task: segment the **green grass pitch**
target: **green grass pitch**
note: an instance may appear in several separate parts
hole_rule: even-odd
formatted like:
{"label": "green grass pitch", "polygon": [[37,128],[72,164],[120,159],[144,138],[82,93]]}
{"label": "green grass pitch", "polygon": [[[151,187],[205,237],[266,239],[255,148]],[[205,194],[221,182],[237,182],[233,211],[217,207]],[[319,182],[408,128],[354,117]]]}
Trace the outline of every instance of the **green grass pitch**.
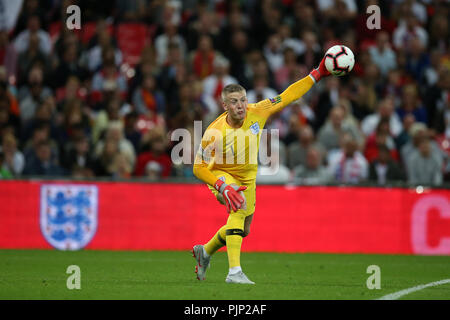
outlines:
{"label": "green grass pitch", "polygon": [[[278,299],[289,300],[312,299],[376,299],[388,294],[419,285],[450,278],[450,256],[368,255],[346,254],[293,254],[271,253],[243,253],[241,259],[244,271],[257,285],[232,285],[224,282],[228,267],[226,253],[220,251],[213,257],[206,281],[201,282],[196,279],[194,271],[195,261],[189,251],[99,251],[85,250],[73,252],[65,252],[50,250],[0,250],[0,299],[158,299],[192,300],[201,299],[228,300]],[[401,299],[450,299],[450,283],[428,288],[406,295]],[[69,290],[66,285],[69,276],[66,272],[68,265],[76,265],[80,267],[81,275],[81,289]],[[380,266],[381,276],[381,289],[367,289],[366,282],[371,275],[367,273],[367,268],[370,264]]]}

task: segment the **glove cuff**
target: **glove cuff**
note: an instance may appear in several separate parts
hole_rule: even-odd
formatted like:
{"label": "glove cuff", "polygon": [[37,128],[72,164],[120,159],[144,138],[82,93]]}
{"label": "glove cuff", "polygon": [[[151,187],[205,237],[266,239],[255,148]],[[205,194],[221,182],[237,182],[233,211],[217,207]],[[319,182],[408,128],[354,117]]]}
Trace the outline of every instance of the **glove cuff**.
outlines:
{"label": "glove cuff", "polygon": [[313,79],[313,81],[316,83],[320,81],[321,77],[321,75],[318,69],[314,69],[310,72],[309,76]]}
{"label": "glove cuff", "polygon": [[219,179],[215,182],[214,187],[218,192],[223,193],[224,190],[227,186],[227,184],[223,181],[220,179]]}

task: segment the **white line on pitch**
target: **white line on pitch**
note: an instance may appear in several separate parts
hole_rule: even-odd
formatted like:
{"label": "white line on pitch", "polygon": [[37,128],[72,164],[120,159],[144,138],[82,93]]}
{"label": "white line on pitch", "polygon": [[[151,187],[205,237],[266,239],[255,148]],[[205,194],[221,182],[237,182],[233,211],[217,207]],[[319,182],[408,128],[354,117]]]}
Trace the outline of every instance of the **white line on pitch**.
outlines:
{"label": "white line on pitch", "polygon": [[450,279],[446,279],[434,282],[433,282],[426,284],[420,285],[402,290],[391,294],[386,295],[376,300],[396,300],[403,296],[411,293],[417,291],[430,287],[432,287],[448,283],[450,283]]}

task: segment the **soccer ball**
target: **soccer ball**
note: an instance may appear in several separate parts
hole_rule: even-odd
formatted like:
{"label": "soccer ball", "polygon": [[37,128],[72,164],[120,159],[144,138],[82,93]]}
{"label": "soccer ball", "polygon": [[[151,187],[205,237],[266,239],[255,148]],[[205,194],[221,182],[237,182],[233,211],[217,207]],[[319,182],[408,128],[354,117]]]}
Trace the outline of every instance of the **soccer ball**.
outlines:
{"label": "soccer ball", "polygon": [[336,45],[327,50],[325,57],[325,66],[329,72],[333,75],[338,76],[343,76],[349,73],[353,69],[355,62],[354,55],[352,51],[347,47],[343,45]]}

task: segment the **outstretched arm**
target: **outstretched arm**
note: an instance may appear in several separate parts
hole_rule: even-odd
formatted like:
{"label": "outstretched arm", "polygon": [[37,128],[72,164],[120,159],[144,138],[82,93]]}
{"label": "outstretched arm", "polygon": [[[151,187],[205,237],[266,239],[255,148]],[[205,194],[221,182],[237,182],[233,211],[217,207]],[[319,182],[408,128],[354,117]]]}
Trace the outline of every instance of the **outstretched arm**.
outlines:
{"label": "outstretched arm", "polygon": [[320,63],[318,68],[312,70],[309,75],[299,80],[292,84],[285,90],[281,94],[274,98],[270,99],[264,100],[259,103],[260,107],[264,109],[267,108],[270,114],[277,113],[290,104],[294,101],[300,98],[309,91],[314,84],[318,82],[324,77],[331,75],[326,68],[324,63],[325,57]]}

